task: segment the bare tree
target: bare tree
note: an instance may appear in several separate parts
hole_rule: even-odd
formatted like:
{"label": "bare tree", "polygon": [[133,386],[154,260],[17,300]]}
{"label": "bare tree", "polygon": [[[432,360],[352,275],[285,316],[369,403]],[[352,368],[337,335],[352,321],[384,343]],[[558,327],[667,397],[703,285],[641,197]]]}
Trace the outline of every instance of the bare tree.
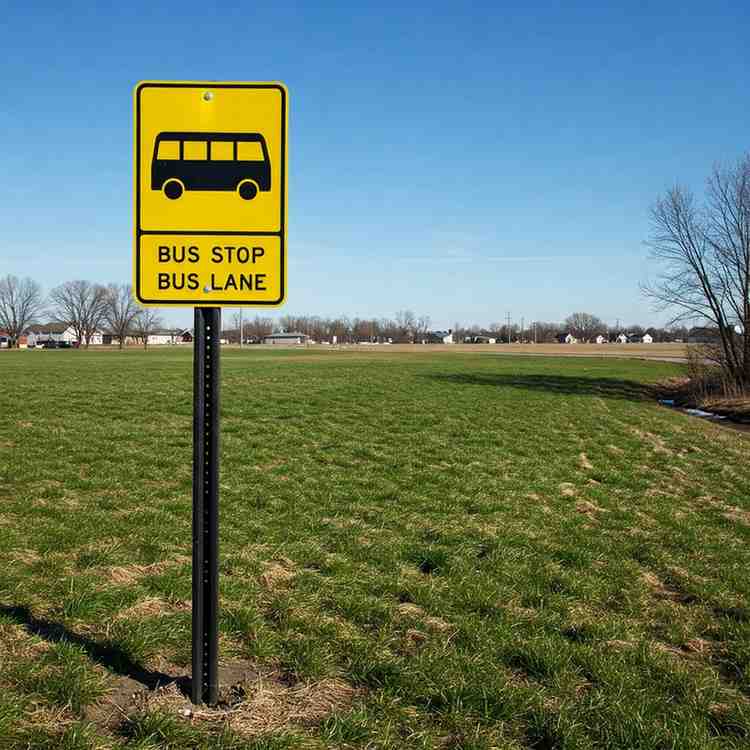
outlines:
{"label": "bare tree", "polygon": [[104,319],[106,306],[107,291],[105,287],[88,281],[77,280],[64,283],[52,290],[50,297],[53,318],[72,327],[79,342],[84,344],[88,349],[92,335],[100,328]]}
{"label": "bare tree", "polygon": [[655,203],[651,213],[652,229],[648,244],[653,259],[660,263],[661,271],[654,282],[642,287],[643,292],[653,301],[658,309],[672,311],[671,324],[699,320],[715,327],[719,345],[707,348],[706,353],[721,365],[729,379],[742,388],[750,384],[750,229],[750,153],[730,167],[715,167],[707,182],[706,202],[698,207],[691,191],[678,186],[671,189]]}
{"label": "bare tree", "polygon": [[241,310],[232,315],[231,320],[231,327],[227,332],[227,339],[233,344],[236,337],[238,343],[242,344],[247,338],[246,332],[249,326],[247,319],[243,315]]}
{"label": "bare tree", "polygon": [[578,339],[582,341],[587,341],[593,337],[596,333],[606,330],[605,324],[597,317],[589,313],[581,312],[577,312],[569,316],[565,321],[565,325],[570,333]]}
{"label": "bare tree", "polygon": [[402,310],[396,313],[395,320],[398,340],[402,342],[408,342],[413,343],[417,324],[416,317],[413,311],[409,310]]}
{"label": "bare tree", "polygon": [[423,340],[428,334],[431,324],[431,318],[427,315],[422,315],[417,318],[414,329],[417,340]]}
{"label": "bare tree", "polygon": [[10,346],[17,346],[19,338],[30,324],[34,322],[43,311],[44,299],[40,285],[31,278],[20,279],[15,276],[8,275],[0,280],[0,328],[6,331],[10,339]]}
{"label": "bare tree", "polygon": [[257,341],[262,341],[264,336],[271,334],[273,331],[273,319],[265,317],[256,316],[254,318],[246,323],[247,328],[249,331],[250,337]]}
{"label": "bare tree", "polygon": [[123,348],[126,337],[132,333],[133,323],[140,310],[132,295],[132,286],[124,284],[120,285],[110,284],[107,288],[106,292],[104,312],[104,318],[113,335],[118,339],[119,349]]}
{"label": "bare tree", "polygon": [[163,326],[163,320],[155,308],[141,308],[135,317],[133,323],[133,331],[136,338],[143,344],[145,351],[148,346],[148,338],[157,330]]}
{"label": "bare tree", "polygon": [[553,342],[557,341],[557,336],[562,332],[561,328],[561,324],[552,322],[536,321],[531,324],[535,328],[536,334],[536,340],[538,343]]}

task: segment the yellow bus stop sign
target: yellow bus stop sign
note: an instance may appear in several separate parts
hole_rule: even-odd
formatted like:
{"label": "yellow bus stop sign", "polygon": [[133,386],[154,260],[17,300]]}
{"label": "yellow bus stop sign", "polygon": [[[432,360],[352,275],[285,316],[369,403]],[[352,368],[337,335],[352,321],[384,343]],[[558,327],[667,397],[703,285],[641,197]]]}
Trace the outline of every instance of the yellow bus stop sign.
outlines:
{"label": "yellow bus stop sign", "polygon": [[243,306],[277,306],[283,303],[286,291],[287,115],[287,90],[280,83],[150,82],[140,82],[135,89],[135,213],[134,282],[136,298],[144,305]]}

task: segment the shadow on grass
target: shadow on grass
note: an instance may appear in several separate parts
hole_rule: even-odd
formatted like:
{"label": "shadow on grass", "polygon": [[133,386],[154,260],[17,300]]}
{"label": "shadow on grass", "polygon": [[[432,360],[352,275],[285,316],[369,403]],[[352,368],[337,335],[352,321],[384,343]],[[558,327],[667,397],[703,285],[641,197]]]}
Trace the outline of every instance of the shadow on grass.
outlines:
{"label": "shadow on grass", "polygon": [[98,642],[69,630],[61,624],[35,617],[27,607],[0,605],[0,616],[4,616],[14,621],[31,634],[35,635],[51,643],[66,642],[80,647],[91,660],[99,664],[111,672],[130,679],[152,690],[174,682],[184,695],[190,695],[190,677],[178,677],[154,670],[150,670],[135,662],[125,650],[111,642]]}
{"label": "shadow on grass", "polygon": [[658,395],[655,386],[635,381],[611,378],[593,378],[545,374],[466,373],[430,374],[425,377],[444,382],[459,385],[477,385],[512,388],[570,395],[586,395],[637,401],[645,401],[654,399]]}

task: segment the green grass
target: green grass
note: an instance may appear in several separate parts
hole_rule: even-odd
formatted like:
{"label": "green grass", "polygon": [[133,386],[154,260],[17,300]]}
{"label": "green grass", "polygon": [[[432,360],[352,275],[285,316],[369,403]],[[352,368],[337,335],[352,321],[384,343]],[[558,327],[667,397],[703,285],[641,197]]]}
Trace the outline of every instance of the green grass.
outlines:
{"label": "green grass", "polygon": [[355,688],[355,699],[324,717],[251,736],[232,724],[189,722],[156,707],[134,712],[112,731],[90,722],[87,712],[123,674],[147,679],[168,666],[190,666],[190,613],[192,352],[184,348],[147,352],[21,351],[0,354],[0,748],[342,748],[750,748],[750,437],[658,407],[642,385],[679,372],[678,365],[642,361],[499,357],[485,355],[227,350],[222,356],[221,658],[247,661],[295,686],[336,678]]}

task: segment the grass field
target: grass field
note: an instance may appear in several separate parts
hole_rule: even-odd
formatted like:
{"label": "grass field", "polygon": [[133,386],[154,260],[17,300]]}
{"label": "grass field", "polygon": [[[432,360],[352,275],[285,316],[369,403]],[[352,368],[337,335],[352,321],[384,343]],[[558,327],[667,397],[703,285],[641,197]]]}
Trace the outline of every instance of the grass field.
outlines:
{"label": "grass field", "polygon": [[[343,348],[365,349],[375,353],[413,353],[432,355],[436,353],[475,353],[493,355],[513,354],[519,355],[566,357],[581,357],[634,358],[652,360],[677,361],[685,361],[687,357],[687,345],[678,343],[650,344],[546,344],[463,344],[459,343],[450,346],[411,344],[377,345],[343,345]],[[326,348],[323,344],[314,348]]]}
{"label": "grass field", "polygon": [[165,349],[147,352],[22,351],[0,353],[0,748],[172,748],[463,748],[749,748],[750,742],[750,437],[658,407],[642,385],[681,372],[678,365],[633,360],[480,356],[472,353],[439,354],[227,350],[223,357],[221,520],[221,651],[226,692],[220,708],[188,713],[183,682],[143,692],[190,671],[191,350]]}

